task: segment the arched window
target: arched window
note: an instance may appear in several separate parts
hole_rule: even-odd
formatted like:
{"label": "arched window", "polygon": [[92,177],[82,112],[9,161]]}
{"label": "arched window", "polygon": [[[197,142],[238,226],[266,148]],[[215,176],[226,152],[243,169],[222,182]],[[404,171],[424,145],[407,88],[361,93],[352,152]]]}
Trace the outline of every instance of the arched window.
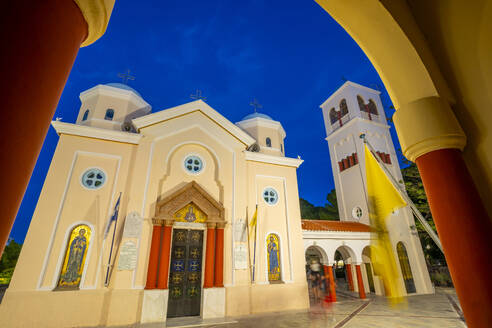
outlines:
{"label": "arched window", "polygon": [[280,144],[281,151],[282,155],[284,153],[283,144]]}
{"label": "arched window", "polygon": [[334,109],[336,108],[331,108],[329,114],[330,119],[330,123],[333,124],[338,121],[340,112],[338,112]]}
{"label": "arched window", "polygon": [[82,224],[73,228],[70,234],[66,247],[64,259],[58,282],[57,289],[78,289],[83,272],[84,266],[91,237],[91,230],[89,226]]}
{"label": "arched window", "polygon": [[87,119],[89,114],[89,110],[88,109],[84,112],[83,116],[82,121],[86,121]]}
{"label": "arched window", "polygon": [[375,103],[371,98],[369,101],[369,104],[367,105],[368,109],[371,114],[378,115],[378,112],[377,107]]}
{"label": "arched window", "polygon": [[360,95],[357,95],[357,99],[360,110],[360,111],[367,112],[367,109],[363,99]]}
{"label": "arched window", "polygon": [[278,235],[272,233],[267,236],[266,242],[267,246],[268,270],[268,279],[270,282],[281,281],[281,277],[280,254],[280,250],[279,239]]}
{"label": "arched window", "polygon": [[105,118],[103,119],[108,120],[113,120],[114,114],[114,110],[112,109],[107,109],[106,111]]}
{"label": "arched window", "polygon": [[346,115],[347,113],[348,115],[348,108],[347,104],[346,99],[342,99],[339,106],[340,108],[341,115],[342,117]]}
{"label": "arched window", "polygon": [[271,147],[271,140],[268,136],[266,139],[266,145],[267,147]]}
{"label": "arched window", "polygon": [[416,290],[411,269],[409,260],[406,249],[403,243],[398,241],[397,246],[397,252],[400,264],[402,275],[404,280],[405,286],[407,293],[414,293],[417,291]]}

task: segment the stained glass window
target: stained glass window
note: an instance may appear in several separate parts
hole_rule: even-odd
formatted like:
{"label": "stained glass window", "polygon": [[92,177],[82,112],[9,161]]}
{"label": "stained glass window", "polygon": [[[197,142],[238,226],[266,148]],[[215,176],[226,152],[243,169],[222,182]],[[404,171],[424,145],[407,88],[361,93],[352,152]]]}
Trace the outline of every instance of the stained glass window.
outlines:
{"label": "stained glass window", "polygon": [[271,188],[266,188],[263,193],[263,198],[266,203],[270,205],[274,205],[277,203],[278,199],[278,194],[275,189]]}
{"label": "stained glass window", "polygon": [[203,168],[203,162],[199,157],[194,155],[190,155],[185,158],[184,162],[184,166],[186,170],[190,173],[194,174],[198,174]]}
{"label": "stained glass window", "polygon": [[268,279],[270,282],[281,281],[281,277],[280,254],[280,250],[279,239],[278,235],[272,233],[267,236],[266,244],[267,248],[268,268]]}
{"label": "stained glass window", "polygon": [[64,260],[59,279],[57,289],[76,289],[79,287],[87,254],[87,252],[91,237],[91,230],[89,226],[85,225],[79,225],[72,229],[66,248]]}
{"label": "stained glass window", "polygon": [[96,168],[93,168],[88,170],[83,174],[82,179],[82,184],[86,187],[90,189],[97,189],[103,186],[105,182],[106,177],[104,173],[100,170]]}
{"label": "stained glass window", "polygon": [[271,145],[271,140],[268,136],[266,139],[266,145],[267,147],[271,147],[272,143]]}

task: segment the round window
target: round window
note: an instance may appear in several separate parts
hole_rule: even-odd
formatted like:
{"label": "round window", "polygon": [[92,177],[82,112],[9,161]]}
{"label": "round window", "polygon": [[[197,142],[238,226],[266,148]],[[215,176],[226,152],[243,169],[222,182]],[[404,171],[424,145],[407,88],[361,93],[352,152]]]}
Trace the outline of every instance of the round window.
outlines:
{"label": "round window", "polygon": [[185,157],[184,164],[186,171],[193,174],[198,174],[203,168],[203,162],[198,156],[192,155]]}
{"label": "round window", "polygon": [[354,219],[359,220],[361,219],[363,212],[361,208],[359,207],[354,207],[352,211],[352,215]]}
{"label": "round window", "polygon": [[263,198],[264,200],[267,204],[272,205],[276,204],[278,200],[278,195],[275,189],[271,188],[266,188],[263,192]]}
{"label": "round window", "polygon": [[82,179],[82,184],[86,187],[90,189],[97,189],[103,186],[105,182],[106,177],[104,172],[99,169],[93,168],[88,170],[83,174]]}

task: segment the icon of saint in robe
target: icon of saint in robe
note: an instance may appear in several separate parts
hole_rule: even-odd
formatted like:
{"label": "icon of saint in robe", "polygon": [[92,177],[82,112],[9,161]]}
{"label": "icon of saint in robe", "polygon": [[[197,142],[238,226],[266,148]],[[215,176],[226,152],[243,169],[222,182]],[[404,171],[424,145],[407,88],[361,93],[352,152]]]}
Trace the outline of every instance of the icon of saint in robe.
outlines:
{"label": "icon of saint in robe", "polygon": [[191,205],[188,209],[188,211],[185,216],[184,219],[188,222],[192,222],[196,221],[196,217],[193,211],[193,207]]}
{"label": "icon of saint in robe", "polygon": [[279,275],[280,271],[278,257],[278,246],[277,244],[274,236],[270,236],[268,246],[267,244],[267,249],[269,257],[269,280],[278,280],[280,279]]}
{"label": "icon of saint in robe", "polygon": [[85,235],[86,231],[85,229],[79,229],[79,235],[74,238],[70,246],[70,251],[68,259],[66,271],[62,278],[62,282],[69,284],[77,283],[77,282],[81,275],[80,272],[86,248],[87,242]]}

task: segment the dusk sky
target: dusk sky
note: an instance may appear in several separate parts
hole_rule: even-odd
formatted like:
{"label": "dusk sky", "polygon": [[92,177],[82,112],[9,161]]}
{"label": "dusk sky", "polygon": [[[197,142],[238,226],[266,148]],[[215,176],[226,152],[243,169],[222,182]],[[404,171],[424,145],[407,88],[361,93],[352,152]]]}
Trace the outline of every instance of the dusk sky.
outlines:
{"label": "dusk sky", "polygon": [[[95,85],[121,81],[117,75],[129,69],[136,79],[127,83],[139,92],[155,112],[191,101],[189,97],[197,88],[202,90],[208,104],[234,123],[253,111],[249,104],[254,97],[263,105],[262,112],[281,122],[287,134],[285,141],[286,156],[293,157],[300,155],[304,162],[298,170],[299,195],[317,205],[325,205],[327,193],[334,187],[325,130],[319,105],[344,83],[345,79],[370,87],[383,89],[382,100],[389,117],[393,111],[388,109],[391,102],[377,73],[363,52],[351,38],[314,0],[304,1],[257,0],[245,1],[128,1],[118,0],[115,6],[105,35],[94,44],[80,50],[56,110],[55,117],[61,117],[63,122],[74,123],[80,107],[79,94]],[[23,242],[58,140],[55,130],[50,127],[11,234],[16,241]],[[394,128],[392,134],[396,144]]]}

